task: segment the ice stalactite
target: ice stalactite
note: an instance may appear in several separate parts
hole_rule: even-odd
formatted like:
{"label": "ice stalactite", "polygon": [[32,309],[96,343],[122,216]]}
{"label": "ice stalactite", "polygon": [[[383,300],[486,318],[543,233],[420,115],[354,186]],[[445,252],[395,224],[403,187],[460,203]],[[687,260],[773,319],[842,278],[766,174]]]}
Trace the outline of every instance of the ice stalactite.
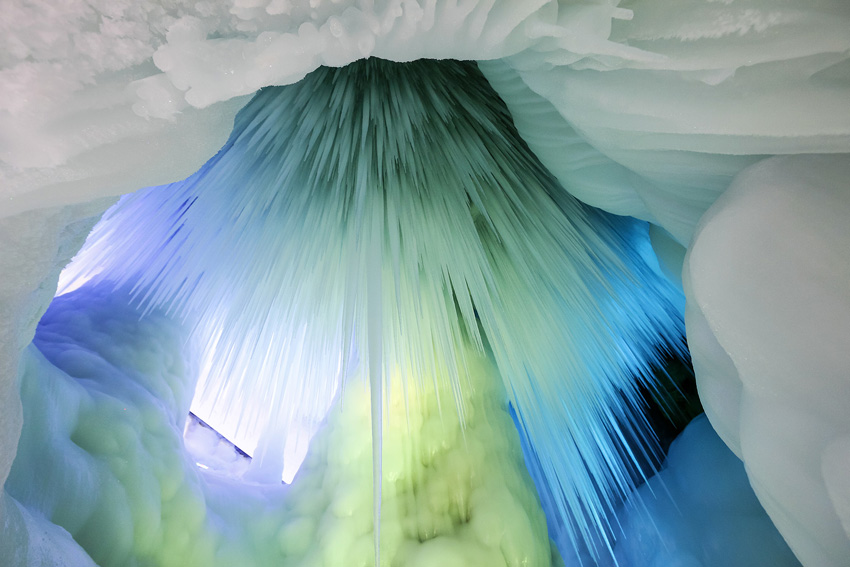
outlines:
{"label": "ice stalactite", "polygon": [[367,285],[368,335],[370,401],[373,489],[373,526],[374,532],[375,566],[380,567],[380,536],[382,495],[383,399],[383,302],[382,298],[383,230],[382,220],[383,210],[379,207],[379,214],[372,214],[372,222],[368,232],[369,245]]}
{"label": "ice stalactite", "polygon": [[561,523],[573,527],[573,546],[600,540],[592,555],[608,554],[611,544],[608,517],[640,471],[626,438],[647,440],[638,386],[652,386],[651,367],[663,354],[681,350],[680,293],[647,264],[648,240],[646,224],[590,209],[568,196],[519,139],[506,109],[473,63],[422,61],[402,64],[370,59],[338,69],[321,68],[296,85],[263,90],[239,113],[231,139],[213,159],[186,181],[129,195],[107,214],[63,279],[63,287],[91,278],[132,286],[138,303],[186,319],[206,353],[211,371],[201,384],[202,394],[239,423],[238,431],[314,419],[327,411],[356,353],[367,353],[373,390],[375,454],[380,455],[380,398],[389,372],[399,372],[405,392],[421,390],[431,381],[447,381],[436,390],[454,393],[438,401],[442,410],[464,414],[466,346],[481,354],[489,344],[521,426],[540,456],[544,477],[556,501]]}

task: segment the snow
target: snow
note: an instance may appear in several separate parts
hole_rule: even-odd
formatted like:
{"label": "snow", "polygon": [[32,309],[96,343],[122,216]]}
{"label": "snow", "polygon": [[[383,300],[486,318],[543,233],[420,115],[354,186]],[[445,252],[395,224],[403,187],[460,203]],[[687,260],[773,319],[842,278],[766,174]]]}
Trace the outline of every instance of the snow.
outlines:
{"label": "snow", "polygon": [[740,173],[724,195],[703,219],[686,262],[686,287],[691,298],[687,323],[700,331],[689,335],[697,373],[714,360],[713,351],[723,349],[727,358],[706,371],[712,380],[700,385],[703,404],[724,440],[744,461],[754,489],[776,525],[804,564],[843,566],[850,555],[848,523],[850,484],[846,471],[850,385],[847,379],[848,360],[847,339],[850,335],[850,231],[847,219],[850,214],[850,161],[844,156],[795,156],[768,159]]}
{"label": "snow", "polygon": [[[844,0],[608,1],[556,2],[287,2],[119,2],[7,0],[0,15],[0,379],[0,480],[5,480],[18,443],[22,411],[18,395],[19,360],[53,294],[58,275],[97,218],[117,196],[139,188],[171,182],[191,174],[223,144],[246,95],[264,85],[294,83],[321,64],[343,65],[370,53],[395,60],[442,57],[492,60],[481,68],[507,102],[522,137],[567,191],[588,204],[653,222],[649,232],[661,271],[676,278],[685,247],[692,249],[684,285],[688,296],[688,338],[693,351],[701,397],[720,436],[745,462],[757,495],[805,565],[840,564],[848,555],[847,424],[846,349],[835,343],[848,336],[839,319],[846,304],[846,246],[841,224],[820,221],[842,207],[840,177],[817,180],[817,170],[833,171],[848,160],[850,12]],[[737,240],[715,246],[721,223],[746,243],[761,234],[768,240],[759,250],[796,250],[793,262],[782,256],[761,273],[753,260],[728,270],[723,256],[736,260]],[[72,557],[77,553],[64,535],[32,513],[17,516],[18,505],[4,495],[4,528],[29,525]],[[805,211],[809,195],[826,195],[803,228],[789,210],[778,217],[764,186],[796,190],[795,210]],[[763,186],[757,204],[718,204],[719,215],[702,218],[735,179],[735,187]],[[303,542],[303,522],[286,533]],[[789,273],[776,270],[796,262],[808,267]],[[783,162],[761,160],[773,154],[796,155]],[[807,156],[816,152],[839,154],[832,159]],[[771,222],[756,223],[766,210]],[[792,236],[812,247],[787,242]],[[455,544],[456,558],[468,552]]]}

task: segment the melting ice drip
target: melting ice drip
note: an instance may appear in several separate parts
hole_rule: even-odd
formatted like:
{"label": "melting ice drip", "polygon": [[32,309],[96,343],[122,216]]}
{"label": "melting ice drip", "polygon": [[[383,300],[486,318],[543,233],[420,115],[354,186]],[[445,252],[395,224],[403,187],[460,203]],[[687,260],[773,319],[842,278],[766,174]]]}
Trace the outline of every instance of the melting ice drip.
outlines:
{"label": "melting ice drip", "polygon": [[357,353],[365,357],[372,388],[376,526],[380,517],[381,410],[391,372],[401,375],[403,389],[420,390],[431,381],[446,380],[455,400],[441,400],[463,417],[465,352],[492,352],[520,425],[538,457],[558,521],[568,527],[573,546],[588,545],[595,556],[611,548],[607,519],[621,496],[633,488],[637,459],[626,439],[647,440],[637,391],[640,385],[652,386],[650,368],[671,349],[678,353],[682,331],[678,292],[645,262],[646,225],[587,208],[568,195],[534,157],[516,133],[507,110],[472,63],[423,61],[400,64],[371,59],[338,69],[320,68],[296,85],[262,90],[239,114],[227,145],[197,173],[184,181],[128,195],[106,214],[60,282],[60,291],[90,277],[132,287],[140,304],[164,309],[188,322],[211,370],[199,382],[197,397],[227,418],[238,436],[250,434],[261,438],[254,458],[261,474],[280,475],[287,432],[298,424],[318,422],[352,375]]}

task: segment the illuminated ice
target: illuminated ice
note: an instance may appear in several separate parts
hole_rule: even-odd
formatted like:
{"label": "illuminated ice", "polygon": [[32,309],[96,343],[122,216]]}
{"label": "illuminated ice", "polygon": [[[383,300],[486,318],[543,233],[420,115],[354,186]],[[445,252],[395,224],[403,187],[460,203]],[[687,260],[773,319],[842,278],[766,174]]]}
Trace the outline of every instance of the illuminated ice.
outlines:
{"label": "illuminated ice", "polygon": [[[482,71],[509,106],[520,134],[567,192],[606,211],[650,221],[649,234],[659,270],[675,281],[698,222],[734,179],[736,185],[809,187],[815,171],[847,163],[850,150],[850,68],[850,14],[845,0],[728,0],[628,0],[450,2],[379,1],[249,2],[120,1],[107,3],[6,1],[0,19],[0,481],[5,481],[18,446],[21,423],[18,368],[52,377],[53,368],[32,363],[31,336],[53,293],[58,274],[112,198],[140,187],[175,181],[196,170],[225,140],[238,110],[259,87],[294,83],[322,64],[341,66],[369,55],[404,61],[425,57],[483,60]],[[846,255],[840,229],[821,235],[821,217],[842,207],[829,202],[808,212],[814,220],[801,227],[793,214],[776,218],[764,195],[746,206],[729,206],[703,224],[686,278],[689,300],[688,333],[704,403],[719,434],[745,461],[756,491],[782,532],[806,565],[842,565],[848,554],[846,404],[847,349],[840,346],[826,359],[811,356],[847,335],[835,322],[848,296],[841,271]],[[14,562],[86,565],[81,551],[65,532],[2,493],[0,558]],[[751,262],[742,262],[728,282],[717,281],[740,244],[716,245],[721,219],[736,218],[728,234],[742,236],[741,253],[752,244],[752,234],[741,234],[766,209],[774,221],[751,226],[768,240],[758,258],[778,258],[791,267],[784,250],[803,250],[794,261],[809,262],[808,270],[756,273]],[[219,508],[243,519],[262,517],[260,533],[267,533],[275,520],[258,513],[251,497],[241,509],[233,497]],[[237,529],[229,540],[227,565],[239,564],[251,537]],[[747,322],[771,321],[769,332],[735,336],[734,330]],[[309,541],[309,521],[289,525],[287,540]],[[781,164],[757,162],[773,154],[802,154]],[[780,353],[759,368],[749,352]],[[821,302],[822,280],[825,265],[831,300]],[[217,494],[244,495],[253,488],[225,488]],[[832,161],[805,156],[816,152],[839,154]],[[826,183],[840,193],[842,174]],[[817,244],[797,248],[782,237]],[[431,562],[448,565],[447,555],[435,554]],[[773,396],[786,402],[782,409],[765,401]],[[308,435],[317,427],[314,419],[302,424]],[[788,318],[786,308],[799,304],[802,311]],[[746,176],[737,176],[743,167],[756,163]],[[335,370],[346,371],[338,352]]]}
{"label": "illuminated ice", "polygon": [[743,465],[714,432],[705,416],[701,415],[694,420],[672,444],[662,470],[634,494],[619,516],[622,533],[615,551],[620,565],[643,565],[651,567],[691,566],[751,567],[755,565],[778,567],[799,567],[799,563],[760,505],[749,483]]}
{"label": "illuminated ice", "polygon": [[[7,485],[14,531],[4,530],[0,546],[6,565],[67,564],[84,567],[87,555],[56,524],[63,526],[99,565],[149,564],[171,566],[345,565],[366,567],[374,564],[371,494],[372,476],[370,397],[364,379],[355,377],[328,415],[292,485],[245,482],[200,466],[183,450],[181,438],[196,370],[191,356],[184,351],[181,327],[158,311],[140,319],[126,292],[90,285],[54,300],[23,358],[25,423],[18,455]],[[534,487],[524,467],[519,442],[495,367],[487,357],[468,351],[466,368],[458,369],[468,387],[464,392],[465,422],[454,412],[441,412],[438,400],[452,397],[451,389],[432,384],[403,390],[399,372],[389,376],[385,410],[381,555],[385,564],[496,566],[527,564],[549,566],[552,553]],[[15,514],[23,514],[25,525],[15,525]]]}
{"label": "illuminated ice", "polygon": [[850,155],[773,157],[741,172],[728,190],[703,219],[686,263],[685,279],[690,298],[687,317],[696,370],[711,378],[699,386],[705,409],[722,438],[744,461],[752,485],[771,518],[805,565],[842,566],[850,555],[850,478],[847,474],[850,388],[847,341],[850,336],[850,196]]}
{"label": "illuminated ice", "polygon": [[572,535],[574,542],[603,532],[614,504],[633,487],[631,451],[621,440],[645,436],[637,387],[650,384],[651,364],[680,349],[679,292],[645,262],[649,244],[647,225],[586,208],[563,192],[520,142],[501,103],[473,64],[421,62],[402,65],[370,60],[337,70],[319,69],[298,84],[262,92],[238,115],[231,140],[200,172],[183,182],[125,197],[94,230],[85,248],[63,274],[59,289],[80,279],[132,286],[143,306],[158,306],[187,320],[212,369],[199,386],[199,395],[239,424],[231,438],[240,446],[253,430],[277,442],[276,448],[254,455],[252,478],[280,478],[285,434],[302,423],[317,423],[327,412],[355,352],[364,354],[377,405],[381,399],[381,373],[399,369],[405,389],[443,377],[454,396],[442,401],[444,411],[466,414],[460,397],[466,387],[454,368],[465,364],[460,343],[468,341],[481,352],[489,344],[521,423],[542,460],[545,481],[563,503],[559,515],[587,518]]}

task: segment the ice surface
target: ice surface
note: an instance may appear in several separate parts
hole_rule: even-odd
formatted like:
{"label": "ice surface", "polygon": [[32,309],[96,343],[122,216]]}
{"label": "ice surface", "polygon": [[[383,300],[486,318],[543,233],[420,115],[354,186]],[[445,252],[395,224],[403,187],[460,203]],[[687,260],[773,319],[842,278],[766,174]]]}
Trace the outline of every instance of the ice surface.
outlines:
{"label": "ice surface", "polygon": [[[131,107],[137,100],[129,85],[134,74],[109,75],[83,90],[68,87],[68,92],[39,77],[32,85],[0,72],[0,87],[16,83],[26,104],[44,103],[42,108],[0,108],[0,181],[2,185],[3,205],[0,209],[0,218],[39,208],[87,202],[100,197],[114,197],[148,185],[163,183],[184,177],[196,170],[220,147],[232,127],[233,116],[245,101],[237,99],[219,104],[212,112],[201,112],[188,107],[170,120],[139,116]],[[46,102],[37,96],[26,98],[26,93],[45,88]],[[1,19],[8,18],[5,11]]]}
{"label": "ice surface", "polygon": [[[127,295],[90,285],[56,299],[42,321],[34,342],[25,352],[22,395],[26,418],[19,451],[6,489],[33,514],[40,515],[67,529],[99,565],[149,564],[183,566],[216,566],[285,564],[366,567],[373,564],[371,488],[372,474],[370,395],[363,381],[350,385],[315,440],[306,463],[291,486],[246,483],[200,469],[182,448],[181,433],[194,377],[191,358],[184,352],[181,327],[156,312],[140,320]],[[404,565],[462,564],[472,566],[549,565],[551,553],[542,512],[522,459],[518,435],[509,416],[501,384],[491,361],[470,352],[464,373],[466,422],[453,412],[441,413],[433,385],[404,392],[398,372],[387,381],[394,387],[385,399],[382,564]],[[65,550],[75,546],[57,527],[42,523]],[[439,396],[451,397],[451,389],[443,389]],[[24,560],[10,565],[37,565]]]}
{"label": "ice surface", "polygon": [[80,247],[104,208],[110,205],[111,201],[64,208],[49,208],[23,214],[0,223],[0,287],[0,480],[5,481],[13,461],[21,424],[21,406],[19,397],[18,364],[20,353],[32,339],[37,324],[54,293],[60,270]]}
{"label": "ice surface", "polygon": [[[766,160],[742,172],[702,221],[686,263],[686,288],[691,299],[688,314],[689,337],[703,403],[724,440],[740,454],[757,495],[785,538],[805,565],[845,566],[850,555],[850,531],[848,527],[850,477],[847,473],[850,385],[848,380],[850,323],[850,199],[850,155],[781,157]],[[715,362],[718,348],[727,354],[721,363]]]}
{"label": "ice surface", "polygon": [[4,565],[34,567],[97,567],[88,555],[71,536],[67,531],[38,514],[34,514],[26,507],[21,505],[4,492],[0,498],[0,506],[3,512],[3,527],[0,531],[0,556],[4,561]]}
{"label": "ice surface", "polygon": [[620,527],[622,533],[615,551],[620,565],[643,565],[648,567],[693,566],[753,567],[758,565],[776,567],[795,567],[800,565],[760,505],[749,483],[743,465],[714,432],[706,417],[702,415],[694,420],[672,444],[662,470],[636,492],[620,514]]}
{"label": "ice surface", "polygon": [[[759,0],[735,0],[730,2],[639,0],[620,3],[633,17],[596,22],[596,28],[574,15],[581,7],[563,8],[558,23],[579,28],[553,42],[543,42],[482,70],[497,83],[510,78],[501,67],[512,68],[522,81],[509,88],[524,93],[510,110],[518,119],[518,129],[566,188],[588,202],[608,210],[651,220],[671,233],[682,245],[687,246],[699,219],[741,168],[769,154],[846,152],[850,142],[850,113],[845,112],[850,89],[847,79],[850,42],[850,6],[842,0],[781,3]],[[577,146],[584,159],[563,159],[556,149],[567,143]],[[602,34],[609,44],[587,44],[591,32]],[[616,163],[603,169],[599,166],[610,159]]]}
{"label": "ice surface", "polygon": [[[341,65],[368,52],[405,60],[427,55],[478,59],[512,56],[504,67],[512,85],[502,88],[492,69],[486,71],[515,114],[519,131],[568,191],[613,212],[648,218],[664,227],[682,246],[689,243],[695,224],[742,167],[773,153],[848,152],[850,5],[842,0],[737,0],[718,2],[625,1],[543,2],[424,2],[420,8],[415,2],[109,2],[37,2],[8,0],[0,13],[0,232],[0,480],[5,479],[18,438],[20,410],[16,384],[18,360],[52,294],[57,273],[76,248],[90,218],[108,205],[17,213],[85,201],[183,177],[193,171],[220,146],[242,101],[214,105],[199,113],[195,108],[270,83],[292,82],[323,61]],[[776,436],[775,423],[787,423],[770,411],[741,411],[741,402],[752,395],[739,374],[740,353],[732,358],[711,320],[699,315],[692,297],[688,333],[699,369],[701,395],[721,436],[741,455]],[[808,504],[792,505],[782,523],[819,525],[824,517],[833,543],[848,535],[846,476],[848,448],[845,435],[807,453],[767,444],[759,460],[770,463],[770,452],[787,455],[788,471],[806,456],[821,468],[811,515],[794,519]],[[783,342],[781,361],[806,361],[807,326]],[[676,272],[677,251],[662,232],[666,245],[661,267]],[[805,479],[782,493],[796,494],[818,474],[807,464]],[[781,434],[793,442],[798,433],[789,427],[816,422],[790,420]],[[790,382],[775,380],[760,390],[781,393]],[[741,430],[758,430],[750,449]],[[823,394],[838,405],[846,391]],[[773,224],[763,231],[767,236],[782,232]],[[566,148],[581,158],[564,158]],[[811,310],[809,322],[824,313]]]}
{"label": "ice surface", "polygon": [[[186,451],[202,469],[214,471],[233,478],[242,478],[250,466],[251,458],[239,448],[215,430],[192,413],[190,413],[183,431],[184,446]],[[287,475],[285,470],[283,480],[289,484],[295,474]]]}
{"label": "ice surface", "polygon": [[4,199],[0,217],[42,207],[83,202],[98,196],[113,196],[183,178],[201,166],[224,142],[242,98],[265,86],[294,83],[321,65],[341,66],[370,55],[405,61],[423,57],[451,57],[459,59],[489,59],[515,52],[542,38],[528,37],[523,28],[530,22],[556,23],[557,7],[548,1],[476,3],[390,1],[229,2],[170,0],[124,0],[98,6],[84,0],[63,2],[8,0],[0,17],[0,174]]}

